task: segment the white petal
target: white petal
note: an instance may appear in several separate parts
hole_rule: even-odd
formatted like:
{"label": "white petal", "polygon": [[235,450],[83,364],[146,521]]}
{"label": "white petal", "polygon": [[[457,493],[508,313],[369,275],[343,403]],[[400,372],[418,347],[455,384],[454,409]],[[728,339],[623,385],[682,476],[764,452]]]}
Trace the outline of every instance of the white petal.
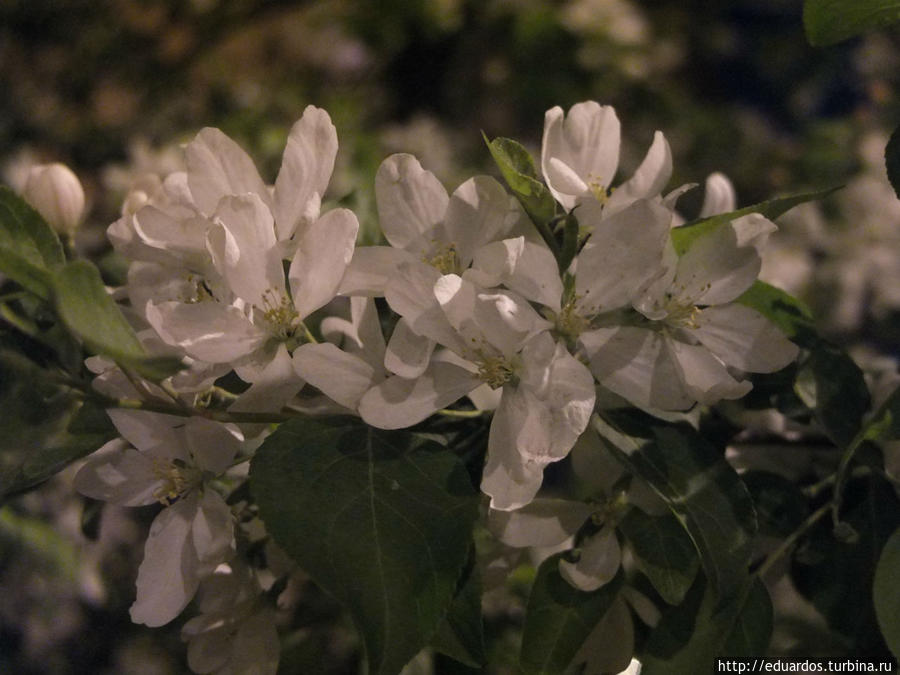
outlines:
{"label": "white petal", "polygon": [[240,412],[278,412],[302,389],[304,382],[295,372],[290,355],[285,344],[278,344],[277,351],[272,359],[253,380],[250,388],[240,394],[236,401],[229,406],[229,411]]}
{"label": "white petal", "polygon": [[593,231],[589,245],[582,250],[577,259],[576,286],[577,305],[583,316],[589,317],[601,312],[617,309],[630,303],[653,276],[658,273],[669,234],[672,212],[658,204],[647,200],[640,200],[611,217],[598,221],[594,212],[580,208],[576,212],[582,225],[592,225]]}
{"label": "white petal", "polygon": [[544,466],[555,459],[550,456],[551,437],[551,415],[549,410],[528,391],[520,388],[504,387],[500,404],[493,418],[489,434],[487,459],[481,483],[481,491],[491,497],[490,508],[500,510],[509,511],[521,508],[531,502],[541,486]]}
{"label": "white petal", "polygon": [[222,474],[228,468],[240,449],[243,437],[236,427],[200,417],[191,417],[184,424],[184,439],[194,463],[198,468],[216,475]]}
{"label": "white petal", "polygon": [[703,218],[730,212],[736,210],[736,193],[730,180],[723,173],[715,172],[706,177],[704,199],[699,216]]}
{"label": "white petal", "polygon": [[137,597],[130,610],[132,621],[152,627],[162,626],[176,617],[187,605],[193,597],[199,584],[197,557],[192,538],[192,524],[198,508],[198,497],[193,494],[164,509],[153,521],[144,550],[144,558],[139,568],[136,584],[137,588]]}
{"label": "white petal", "polygon": [[451,243],[455,244],[461,265],[465,268],[471,261],[476,249],[481,245],[500,239],[508,234],[518,217],[518,211],[511,197],[496,180],[488,176],[476,176],[466,181],[457,188],[450,198],[443,222],[436,227],[434,238],[441,242]]}
{"label": "white petal", "polygon": [[[544,387],[535,392],[551,412],[551,441],[549,452],[554,461],[561,459],[567,455],[581,434],[585,431],[594,407],[595,399],[594,379],[588,369],[579,361],[570,355],[562,343],[555,345],[555,352]],[[523,351],[523,358],[527,368],[535,361],[531,357],[531,342]],[[527,377],[523,375],[523,387]],[[549,337],[545,333],[542,337]]]}
{"label": "white petal", "polygon": [[698,329],[691,332],[711,351],[728,365],[750,372],[767,373],[779,370],[789,364],[797,357],[799,350],[773,323],[751,308],[735,303],[702,309],[697,318]]}
{"label": "white petal", "polygon": [[600,384],[640,407],[645,408],[652,407],[667,410],[683,410],[689,408],[695,401],[685,390],[679,375],[679,371],[668,352],[663,347],[663,338],[655,331],[634,327],[602,328],[582,333],[580,339],[589,357],[592,372]]}
{"label": "white petal", "polygon": [[[559,165],[567,166],[585,185],[594,184],[609,188],[618,166],[620,138],[620,123],[613,108],[589,101],[572,105],[565,119],[561,108],[555,107],[547,111],[545,118],[541,158],[542,171],[549,188],[559,202],[569,211],[574,205],[576,197],[582,193],[573,191],[572,180],[567,180]],[[550,160],[558,160],[558,164]]]}
{"label": "white petal", "polygon": [[177,302],[147,303],[146,318],[167,344],[180,347],[190,356],[211,363],[230,363],[248,355],[260,348],[270,338],[266,332],[249,321],[243,313],[234,306],[220,304],[214,301],[205,301],[191,304]]}
{"label": "white petal", "polygon": [[491,243],[481,247],[476,251],[471,270],[466,271],[463,276],[484,287],[504,285],[531,301],[536,302],[558,311],[562,292],[562,283],[555,258],[548,248],[544,245],[526,241],[523,236]]}
{"label": "white petal", "polygon": [[700,403],[711,405],[723,399],[737,399],[749,392],[752,387],[750,382],[736,380],[730,375],[722,362],[718,359],[703,345],[690,345],[674,340],[667,340],[667,346],[671,351],[680,369],[680,375],[688,393]]}
{"label": "white petal", "polygon": [[266,610],[258,611],[251,615],[241,623],[232,646],[232,660],[231,667],[234,675],[277,675],[280,650],[280,642],[276,627],[276,618],[273,612]]}
{"label": "white petal", "polygon": [[338,140],[336,130],[327,112],[313,106],[307,106],[300,120],[295,123],[290,131],[274,190],[274,213],[279,240],[285,240],[291,237],[305,216],[318,217],[318,210],[310,211],[309,206],[311,199],[317,204],[325,192],[333,170],[338,147]]}
{"label": "white petal", "polygon": [[352,257],[359,225],[355,214],[346,209],[333,209],[309,226],[302,238],[289,270],[289,277],[295,306],[301,319],[325,305],[335,297],[347,267]]}
{"label": "white petal", "polygon": [[356,248],[339,288],[339,294],[347,295],[383,296],[389,281],[395,276],[400,265],[411,262],[418,262],[418,258],[406,251],[388,246],[363,246]]}
{"label": "white petal", "polygon": [[672,285],[673,295],[687,304],[708,305],[722,304],[733,300],[750,287],[757,278],[761,264],[758,252],[751,246],[738,247],[736,232],[728,225],[723,225],[697,238],[680,258]]}
{"label": "white petal", "polygon": [[413,155],[406,154],[394,154],[383,161],[376,175],[375,188],[379,220],[383,233],[392,246],[406,250],[423,240],[422,236],[433,229],[445,216],[449,200],[446,190],[432,173],[424,169]]}
{"label": "white petal", "polygon": [[611,526],[606,526],[599,532],[587,539],[581,547],[581,556],[575,564],[561,559],[559,565],[560,574],[575,587],[582,591],[589,592],[594,591],[611,581],[617,572],[621,562],[621,551],[615,533],[615,528]]}
{"label": "white petal", "polygon": [[184,419],[177,416],[138,410],[116,409],[109,409],[107,413],[120,435],[135,447],[143,452],[156,456],[170,458],[189,459],[184,449],[174,449],[182,443],[175,429],[184,425]]}
{"label": "white petal", "polygon": [[153,459],[132,448],[120,448],[112,452],[104,452],[105,445],[95,456],[91,457],[74,477],[74,488],[80,493],[92,498],[128,506],[141,506],[156,502],[155,492],[160,486],[160,480],[154,469]]}
{"label": "white petal", "polygon": [[657,130],[654,135],[654,139],[643,161],[630,179],[617,187],[610,196],[604,212],[608,216],[628,206],[637,199],[657,197],[668,182],[671,177],[672,169],[672,159],[670,147],[663,134]]}
{"label": "white petal", "polygon": [[252,193],[257,195],[268,205],[272,205],[268,189],[260,177],[251,159],[232,139],[216,128],[205,128],[199,132],[195,138],[186,148],[185,153],[188,183],[194,201],[204,213],[210,214],[215,211],[220,199],[225,196]]}
{"label": "white petal", "polygon": [[391,377],[369,390],[361,399],[358,409],[363,420],[375,427],[386,429],[404,428],[420,422],[438,410],[456,401],[480,384],[477,377],[464,368],[449,363],[437,362],[431,364],[421,377],[411,380],[397,376]]}
{"label": "white petal", "polygon": [[433,340],[415,333],[405,318],[401,317],[396,324],[389,340],[384,357],[384,366],[388,371],[406,378],[415,378],[420,376],[428,366],[435,344]]}
{"label": "white petal", "polygon": [[192,522],[192,539],[195,553],[202,569],[210,572],[219,564],[226,561],[234,551],[233,518],[230,508],[219,494],[211,489],[205,489],[198,502],[197,509]]}
{"label": "white petal", "polygon": [[488,527],[504,544],[520,548],[537,546],[546,547],[559,545],[575,534],[578,530],[591,515],[594,509],[586,503],[561,499],[537,498],[527,505],[515,511],[506,511],[490,510],[488,516]]}
{"label": "white petal", "polygon": [[284,294],[284,274],[280,255],[276,247],[273,217],[269,209],[256,195],[249,194],[235,197],[226,197],[221,200],[215,214],[215,224],[210,228],[208,236],[208,247],[216,268],[236,296],[259,308],[264,309],[273,304],[277,306]]}
{"label": "white petal", "polygon": [[753,213],[734,219],[731,224],[736,233],[738,246],[752,246],[762,253],[770,235],[778,229],[777,225],[772,221],[757,213]]}
{"label": "white petal", "polygon": [[358,356],[342,351],[331,343],[301,345],[293,352],[293,367],[300,377],[315,386],[333,400],[351,410],[355,410],[361,397],[371,388],[374,382],[374,372],[371,366]]}
{"label": "white petal", "polygon": [[147,205],[134,214],[132,222],[136,233],[145,245],[183,255],[200,253],[205,252],[205,237],[206,229],[210,224],[208,220],[199,217],[186,219],[174,218],[164,211],[152,205]]}

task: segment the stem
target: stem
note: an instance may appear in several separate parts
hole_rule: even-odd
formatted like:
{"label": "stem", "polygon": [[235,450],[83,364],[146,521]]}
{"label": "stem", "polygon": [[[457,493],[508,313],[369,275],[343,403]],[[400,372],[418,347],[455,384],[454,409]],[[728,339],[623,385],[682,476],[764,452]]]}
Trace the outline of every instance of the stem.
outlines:
{"label": "stem", "polygon": [[490,412],[491,411],[479,410],[466,410],[444,409],[440,409],[435,413],[446,417],[469,418],[477,418]]}
{"label": "stem", "polygon": [[756,575],[761,578],[772,566],[776,562],[788,552],[800,538],[830,511],[834,503],[830,501],[821,506],[808,516],[806,520],[771,553],[767,557],[757,570]]}
{"label": "stem", "polygon": [[314,336],[306,325],[302,320],[299,325],[302,329],[305,337],[308,342],[314,344],[318,344],[318,342]]}

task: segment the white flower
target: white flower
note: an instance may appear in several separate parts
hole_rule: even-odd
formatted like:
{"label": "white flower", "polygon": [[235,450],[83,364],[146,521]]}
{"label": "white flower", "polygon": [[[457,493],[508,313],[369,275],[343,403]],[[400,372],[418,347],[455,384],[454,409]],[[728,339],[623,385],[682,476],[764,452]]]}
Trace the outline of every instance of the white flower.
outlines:
{"label": "white flower", "polygon": [[30,169],[24,189],[23,196],[44,218],[57,233],[72,233],[80,223],[85,211],[85,196],[83,188],[77,176],[66,166],[60,163],[37,165]]}
{"label": "white flower", "polygon": [[341,287],[342,295],[384,295],[391,307],[402,317],[391,336],[385,356],[385,365],[393,372],[410,378],[419,376],[428,364],[434,345],[434,339],[427,339],[417,324],[421,316],[433,322],[441,313],[432,292],[434,284],[442,274],[460,274],[469,267],[479,248],[487,243],[509,235],[522,221],[524,214],[516,201],[491,177],[477,176],[466,181],[450,196],[432,173],[423,169],[413,155],[397,154],[385,159],[376,176],[376,195],[381,228],[391,246],[360,247],[355,253]]}
{"label": "white flower", "polygon": [[220,565],[211,576],[204,580],[198,594],[200,615],[187,621],[181,631],[182,639],[188,641],[188,664],[195,673],[223,675],[275,675],[278,666],[280,647],[273,609],[263,602],[260,586],[246,565],[235,562]]}
{"label": "white flower", "polygon": [[559,106],[546,111],[541,156],[541,168],[548,187],[558,202],[568,211],[584,201],[596,201],[604,206],[605,215],[610,215],[626,207],[636,199],[657,197],[668,182],[672,169],[671,153],[667,142],[660,131],[655,133],[653,142],[644,160],[629,180],[613,189],[612,183],[618,167],[620,143],[620,123],[613,108],[590,101],[574,104],[566,116]]}
{"label": "white flower", "polygon": [[766,373],[781,369],[797,357],[798,349],[772,323],[754,310],[733,301],[753,284],[760,268],[760,257],[753,245],[739,246],[737,233],[732,227],[722,226],[698,238],[682,256],[678,257],[670,244],[661,275],[634,305],[640,314],[632,322],[596,328],[579,336],[589,357],[592,371],[601,384],[639,407],[666,410],[684,410],[697,403],[712,404],[722,399],[740,398],[750,390],[751,384],[732,375],[729,368],[747,372]]}
{"label": "white flower", "polygon": [[359,412],[366,422],[380,428],[402,428],[416,423],[485,383],[493,389],[502,389],[501,399],[492,422],[488,445],[488,456],[481,487],[492,499],[492,508],[512,510],[530,502],[541,485],[544,466],[565,456],[587,424],[594,402],[593,380],[586,368],[569,354],[564,345],[555,343],[547,331],[551,324],[540,317],[524,298],[508,290],[483,290],[465,279],[452,274],[439,277],[433,287],[439,313],[423,314],[416,325],[423,335],[449,348],[456,356],[435,358],[418,379],[391,376],[367,392],[360,401]]}
{"label": "white flower", "polygon": [[152,522],[137,580],[137,597],[130,611],[134,622],[159,627],[175,618],[191,600],[202,578],[231,556],[234,546],[232,517],[230,509],[221,496],[208,486],[209,480],[225,472],[240,448],[242,437],[236,428],[200,418],[183,418],[140,411],[110,410],[109,414],[120,434],[129,444],[113,440],[87,461],[75,478],[75,489],[89,497],[127,506],[139,506],[160,502],[166,506]]}

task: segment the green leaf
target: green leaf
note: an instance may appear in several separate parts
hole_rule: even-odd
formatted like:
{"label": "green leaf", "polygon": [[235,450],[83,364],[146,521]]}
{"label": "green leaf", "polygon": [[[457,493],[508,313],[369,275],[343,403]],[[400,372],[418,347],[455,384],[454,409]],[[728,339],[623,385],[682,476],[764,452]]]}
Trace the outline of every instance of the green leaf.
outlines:
{"label": "green leaf", "polygon": [[782,290],[762,281],[757,280],[750,288],[737,298],[736,302],[755,310],[767,318],[779,328],[786,336],[802,347],[811,347],[818,341],[812,313],[806,304]]}
{"label": "green leaf", "polygon": [[813,46],[827,46],[837,43],[871,29],[884,27],[900,21],[900,0],[805,0],[803,17],[807,38]]}
{"label": "green leaf", "polygon": [[546,227],[555,216],[556,202],[549,190],[539,179],[532,157],[522,145],[512,139],[504,138],[496,138],[490,142],[484,137],[490,152],[507,184],[519,200],[528,215],[540,229]]}
{"label": "green leaf", "polygon": [[863,418],[870,406],[870,396],[862,371],[842,349],[821,340],[813,350],[809,358],[799,371],[795,388],[797,394],[806,405],[812,409],[817,420],[831,440],[840,448],[848,448],[853,442],[861,428]]}
{"label": "green leaf", "polygon": [[888,540],[883,549],[876,568],[873,589],[874,605],[879,626],[888,646],[895,657],[900,657],[900,529],[896,529]]}
{"label": "green leaf", "polygon": [[887,144],[885,151],[885,162],[888,179],[894,189],[895,193],[900,197],[900,126],[892,134]]}
{"label": "green leaf", "polygon": [[810,512],[807,500],[796,483],[775,473],[763,471],[748,471],[742,474],[742,479],[753,499],[761,534],[782,538],[788,536],[800,527]]}
{"label": "green leaf", "polygon": [[52,278],[53,296],[56,312],[69,331],[81,339],[89,349],[106,356],[150,379],[162,379],[181,369],[181,359],[176,357],[148,355],[116,304],[106,291],[98,270],[91,262],[79,260],[64,265]]}
{"label": "green leaf", "polygon": [[593,629],[610,608],[617,596],[623,581],[621,570],[614,579],[596,591],[584,592],[575,588],[559,574],[559,562],[563,554],[555,554],[544,561],[539,569],[528,600],[520,657],[520,666],[527,675],[551,675],[564,672],[570,664]]}
{"label": "green leaf", "polygon": [[51,271],[62,265],[65,261],[62,245],[54,231],[34,209],[7,187],[0,185],[0,271],[18,283],[24,288],[45,300],[49,300]]}
{"label": "green leaf", "polygon": [[0,500],[34,486],[58,472],[72,462],[92,452],[117,435],[109,420],[101,410],[73,395],[69,389],[54,382],[49,374],[23,356],[9,351],[1,351],[0,356],[0,409],[4,410],[0,418]]}
{"label": "green leaf", "polygon": [[366,427],[351,417],[326,420],[292,420],[281,425],[260,447],[251,464],[251,488],[266,527],[273,537],[316,582],[348,608],[364,640],[370,671],[381,675],[399,672],[406,662],[430,642],[449,609],[462,572],[467,563],[479,501],[463,464],[445,447],[409,432],[386,432]]}
{"label": "green leaf", "polygon": [[619,528],[631,545],[637,568],[649,579],[653,586],[666,602],[675,606],[680,603],[691,586],[699,568],[699,560],[691,540],[675,516],[670,514],[659,517],[650,516],[635,508],[629,511],[625,518],[619,523]]}
{"label": "green leaf", "polygon": [[773,199],[733,211],[696,220],[675,228],[671,232],[672,241],[678,255],[683,255],[697,238],[731,222],[736,219],[751,214],[756,213],[773,220],[798,205],[807,202],[822,199],[839,188],[832,188],[826,190]]}
{"label": "green leaf", "polygon": [[666,612],[648,640],[646,652],[639,657],[643,664],[641,675],[668,675],[672,673],[715,673],[715,659],[725,656],[742,657],[758,656],[765,653],[772,633],[773,621],[772,604],[765,586],[757,579],[748,578],[740,590],[725,605],[720,605],[710,585],[699,579],[682,605]]}
{"label": "green leaf", "polygon": [[616,419],[616,426],[623,421],[634,423],[646,433],[647,437],[630,436],[600,416],[594,416],[594,427],[631,471],[645,479],[666,503],[690,536],[700,556],[700,561],[713,590],[723,602],[739,591],[745,582],[751,551],[752,537],[757,530],[756,517],[751,497],[737,474],[720,453],[691,428],[662,425],[646,415],[636,420]]}
{"label": "green leaf", "polygon": [[481,606],[482,588],[479,570],[473,556],[468,567],[460,581],[460,586],[445,618],[432,641],[432,648],[472,668],[478,668],[485,664],[486,658]]}

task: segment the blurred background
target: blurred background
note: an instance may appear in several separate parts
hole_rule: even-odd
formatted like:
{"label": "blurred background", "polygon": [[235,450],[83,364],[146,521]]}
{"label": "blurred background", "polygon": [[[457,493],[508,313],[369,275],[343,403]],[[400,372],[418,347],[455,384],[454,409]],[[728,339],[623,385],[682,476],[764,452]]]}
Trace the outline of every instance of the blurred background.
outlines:
{"label": "blurred background", "polygon": [[[896,357],[900,336],[900,204],[883,174],[883,145],[899,121],[900,33],[883,30],[828,49],[810,48],[803,35],[800,0],[556,0],[317,0],[4,0],[0,5],[0,168],[2,181],[19,189],[35,162],[64,161],[80,176],[88,194],[89,214],[77,242],[83,252],[102,261],[109,253],[104,230],[118,216],[125,193],[142,174],[175,171],[181,164],[180,146],[204,126],[219,126],[252,154],[266,181],[274,182],[288,130],[309,103],[327,109],[337,127],[341,150],[328,198],[358,212],[364,244],[378,240],[372,184],[379,162],[391,152],[412,152],[451,189],[476,171],[496,174],[480,134],[514,137],[538,154],[545,109],[591,99],[615,106],[623,125],[622,175],[631,174],[658,128],[666,132],[676,163],[671,187],[722,171],[734,182],[740,207],[784,194],[846,186],[823,202],[799,208],[782,218],[768,250],[763,276],[812,304],[823,331],[865,361]],[[85,502],[72,492],[65,474],[0,510],[0,673],[180,673],[186,671],[177,626],[151,631],[130,625],[127,615],[143,534],[154,513],[106,508],[101,521],[83,520]],[[357,647],[352,629],[334,604],[310,584],[297,586],[303,609],[291,617],[284,672],[352,672]],[[504,650],[505,630],[516,622],[515,597],[503,604],[504,619],[489,624],[496,650]],[[687,218],[699,209],[703,190],[695,190],[679,202]],[[115,264],[104,268],[115,279]]]}

